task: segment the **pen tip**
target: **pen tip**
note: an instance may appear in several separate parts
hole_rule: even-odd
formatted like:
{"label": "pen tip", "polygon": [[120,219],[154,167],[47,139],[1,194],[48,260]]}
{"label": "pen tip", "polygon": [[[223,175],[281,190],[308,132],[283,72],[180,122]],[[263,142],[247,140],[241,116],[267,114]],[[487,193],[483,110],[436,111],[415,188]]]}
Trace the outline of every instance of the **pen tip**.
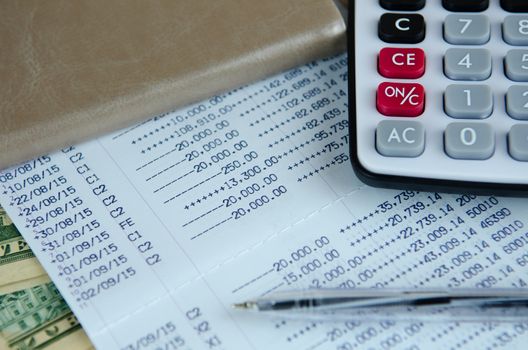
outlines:
{"label": "pen tip", "polygon": [[232,308],[242,310],[253,309],[256,305],[257,304],[251,301],[247,301],[245,302],[232,304]]}

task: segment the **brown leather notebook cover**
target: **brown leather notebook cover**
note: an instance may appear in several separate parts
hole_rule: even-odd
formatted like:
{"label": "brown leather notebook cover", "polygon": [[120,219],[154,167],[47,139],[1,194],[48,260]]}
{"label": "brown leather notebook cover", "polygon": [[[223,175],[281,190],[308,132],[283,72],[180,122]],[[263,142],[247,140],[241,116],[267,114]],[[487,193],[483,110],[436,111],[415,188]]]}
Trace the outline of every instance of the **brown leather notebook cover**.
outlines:
{"label": "brown leather notebook cover", "polygon": [[220,91],[235,87],[319,57],[331,55],[344,50],[345,25],[332,0],[92,0],[58,1],[27,0],[0,2],[0,44],[0,169],[31,158],[126,126],[143,119],[210,96]]}

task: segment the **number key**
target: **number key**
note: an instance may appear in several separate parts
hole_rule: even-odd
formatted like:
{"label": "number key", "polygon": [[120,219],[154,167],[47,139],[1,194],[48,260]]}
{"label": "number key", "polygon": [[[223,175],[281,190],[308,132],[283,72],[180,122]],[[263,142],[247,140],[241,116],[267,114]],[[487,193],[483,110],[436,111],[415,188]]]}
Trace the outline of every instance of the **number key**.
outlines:
{"label": "number key", "polygon": [[491,55],[488,49],[463,49],[453,48],[447,50],[444,60],[444,72],[447,77],[454,80],[486,80],[491,74]]}
{"label": "number key", "polygon": [[517,50],[510,50],[507,54],[505,60],[505,72],[508,77],[509,78],[514,81],[518,81],[523,82],[528,81],[528,50],[515,49]]}
{"label": "number key", "polygon": [[515,159],[521,161],[528,161],[528,125],[524,124],[518,124],[512,126],[508,135],[508,147],[510,155]]}
{"label": "number key", "polygon": [[486,85],[451,85],[446,88],[444,97],[445,101],[445,110],[448,115],[454,118],[463,118],[480,119],[487,118],[492,113],[493,107],[493,100],[491,88]]}
{"label": "number key", "polygon": [[476,123],[452,123],[447,126],[444,134],[445,152],[451,157],[457,159],[480,160],[488,159],[493,155],[495,147],[495,142],[493,130],[490,124]]}
{"label": "number key", "polygon": [[508,90],[506,97],[506,104],[507,112],[512,118],[517,119],[524,120],[528,120],[528,86],[511,86]]}
{"label": "number key", "polygon": [[444,39],[449,43],[458,45],[463,44],[468,44],[472,45],[483,44],[490,40],[490,22],[487,16],[483,15],[461,15],[453,14],[447,16],[444,25]]}
{"label": "number key", "polygon": [[505,18],[502,28],[503,32],[503,37],[504,41],[511,45],[528,45],[528,16],[524,15],[510,15]]}

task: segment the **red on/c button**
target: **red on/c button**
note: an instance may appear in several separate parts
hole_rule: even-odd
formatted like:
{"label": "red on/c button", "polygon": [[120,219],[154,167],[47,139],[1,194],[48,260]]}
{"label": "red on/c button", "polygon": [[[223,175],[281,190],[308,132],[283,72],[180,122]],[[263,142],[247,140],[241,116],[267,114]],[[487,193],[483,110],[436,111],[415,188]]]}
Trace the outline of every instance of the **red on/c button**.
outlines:
{"label": "red on/c button", "polygon": [[378,70],[381,75],[388,78],[394,78],[413,79],[421,77],[425,71],[425,55],[423,50],[418,48],[383,48],[380,52],[378,62]]}
{"label": "red on/c button", "polygon": [[376,103],[378,111],[387,116],[417,117],[423,113],[425,105],[425,90],[421,84],[413,83],[402,83],[384,82],[379,85],[377,90]]}

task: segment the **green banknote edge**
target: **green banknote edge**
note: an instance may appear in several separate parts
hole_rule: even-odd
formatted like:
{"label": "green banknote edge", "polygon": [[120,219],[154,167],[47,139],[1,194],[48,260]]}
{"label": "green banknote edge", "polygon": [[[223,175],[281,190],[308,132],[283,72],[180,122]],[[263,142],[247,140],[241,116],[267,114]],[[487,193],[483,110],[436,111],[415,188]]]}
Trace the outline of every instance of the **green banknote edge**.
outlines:
{"label": "green banknote edge", "polygon": [[0,265],[2,265],[35,257],[33,253],[29,248],[27,244],[9,217],[4,209],[0,206]]}
{"label": "green banknote edge", "polygon": [[[9,350],[20,350],[44,349],[83,329],[77,319],[54,285],[50,282],[6,294],[0,296],[0,336]],[[4,209],[0,205],[0,266],[35,258],[33,253]],[[83,348],[91,347],[82,332],[73,341]],[[0,285],[5,281],[0,280]]]}

